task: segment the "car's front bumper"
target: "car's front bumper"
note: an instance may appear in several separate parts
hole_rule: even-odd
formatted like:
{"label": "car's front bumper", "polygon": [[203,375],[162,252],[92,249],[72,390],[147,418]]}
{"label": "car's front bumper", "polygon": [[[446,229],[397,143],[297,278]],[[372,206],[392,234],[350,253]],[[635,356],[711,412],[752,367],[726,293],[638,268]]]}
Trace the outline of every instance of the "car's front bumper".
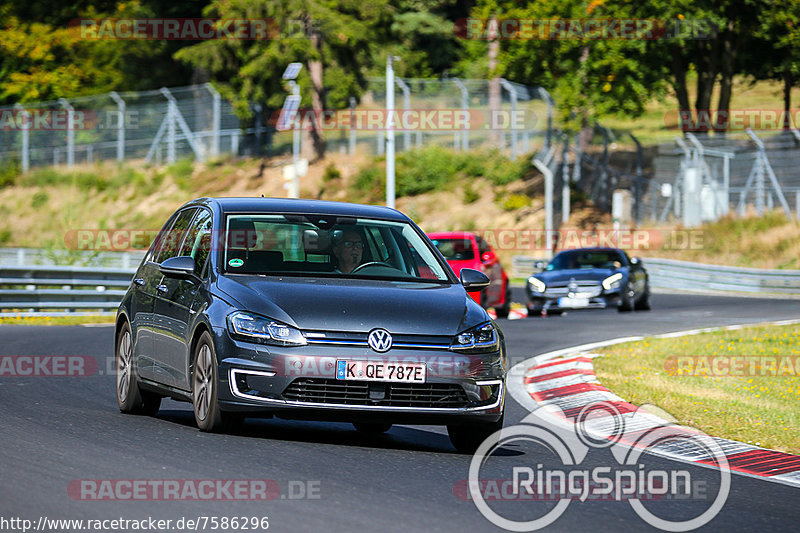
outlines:
{"label": "car's front bumper", "polygon": [[[362,347],[315,345],[296,347],[274,347],[232,339],[224,328],[214,331],[219,367],[219,402],[224,410],[302,419],[357,421],[375,421],[414,424],[446,424],[473,421],[496,421],[502,416],[505,397],[505,360],[503,348],[494,354],[466,355],[445,350],[407,349],[393,349],[383,355]],[[336,380],[337,360],[362,360],[392,362],[425,362],[427,374],[425,384],[366,381]]]}

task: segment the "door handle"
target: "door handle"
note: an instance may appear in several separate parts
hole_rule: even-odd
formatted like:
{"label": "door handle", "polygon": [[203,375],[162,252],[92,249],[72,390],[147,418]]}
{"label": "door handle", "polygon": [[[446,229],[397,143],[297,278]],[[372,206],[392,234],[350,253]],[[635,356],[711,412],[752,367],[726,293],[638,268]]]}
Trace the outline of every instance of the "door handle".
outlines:
{"label": "door handle", "polygon": [[160,293],[166,293],[167,291],[168,290],[166,285],[162,284],[156,286],[156,290]]}
{"label": "door handle", "polygon": [[133,279],[133,282],[136,287],[140,287],[144,285],[145,282],[143,278],[137,278]]}

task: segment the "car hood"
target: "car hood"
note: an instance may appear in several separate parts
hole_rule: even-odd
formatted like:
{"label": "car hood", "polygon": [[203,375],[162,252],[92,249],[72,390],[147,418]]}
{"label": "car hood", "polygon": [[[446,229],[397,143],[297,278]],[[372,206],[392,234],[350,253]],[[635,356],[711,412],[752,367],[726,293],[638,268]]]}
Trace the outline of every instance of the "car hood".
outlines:
{"label": "car hood", "polygon": [[284,322],[304,330],[316,330],[366,332],[380,326],[395,334],[452,335],[489,320],[485,311],[470,298],[462,286],[457,284],[443,285],[428,283],[324,278],[272,277],[245,275],[226,275],[218,278],[217,285],[220,290],[237,302],[242,309]]}
{"label": "car hood", "polygon": [[561,270],[545,271],[535,274],[537,278],[548,284],[559,282],[569,282],[570,279],[575,279],[575,281],[592,281],[601,282],[608,277],[616,273],[622,273],[624,277],[628,271],[624,268],[620,268],[615,270],[611,269],[575,269]]}

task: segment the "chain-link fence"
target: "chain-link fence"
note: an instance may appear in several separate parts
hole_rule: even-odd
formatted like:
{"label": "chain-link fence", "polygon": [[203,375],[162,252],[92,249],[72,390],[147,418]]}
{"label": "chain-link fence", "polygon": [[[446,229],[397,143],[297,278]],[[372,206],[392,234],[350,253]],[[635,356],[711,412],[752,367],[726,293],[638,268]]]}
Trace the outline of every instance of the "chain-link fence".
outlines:
{"label": "chain-link fence", "polygon": [[[144,159],[148,163],[171,163],[182,158],[192,158],[202,161],[225,154],[246,155],[283,155],[292,151],[292,131],[276,131],[280,110],[252,104],[253,118],[245,126],[234,113],[232,105],[209,84],[140,92],[122,92],[0,108],[0,161],[17,165],[24,171],[37,166],[82,164],[102,160]],[[499,82],[499,98],[490,111],[490,82],[486,80],[458,80],[396,79],[396,116],[394,124],[387,121],[385,78],[372,78],[357,107],[352,99],[350,109],[329,111],[317,116],[301,107],[298,125],[310,130],[309,120],[313,120],[322,131],[329,150],[383,154],[387,127],[393,127],[398,138],[397,149],[404,150],[432,143],[450,145],[459,151],[490,143],[506,150],[515,158],[534,149],[534,145],[547,141],[548,117],[552,115],[552,103],[542,99],[543,91],[503,80]],[[379,111],[378,121],[366,113]]]}

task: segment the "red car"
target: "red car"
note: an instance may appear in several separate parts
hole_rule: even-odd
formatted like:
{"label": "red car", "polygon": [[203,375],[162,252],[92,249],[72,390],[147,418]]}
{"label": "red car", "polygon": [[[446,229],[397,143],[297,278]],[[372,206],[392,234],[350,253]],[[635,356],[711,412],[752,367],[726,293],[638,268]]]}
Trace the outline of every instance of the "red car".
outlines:
{"label": "red car", "polygon": [[508,316],[511,305],[511,292],[506,274],[497,256],[489,244],[479,236],[473,233],[465,232],[438,232],[427,234],[433,243],[442,254],[456,274],[460,275],[461,268],[471,268],[485,273],[490,279],[490,285],[479,293],[470,293],[473,298],[485,308],[494,308],[498,318],[504,318]]}

